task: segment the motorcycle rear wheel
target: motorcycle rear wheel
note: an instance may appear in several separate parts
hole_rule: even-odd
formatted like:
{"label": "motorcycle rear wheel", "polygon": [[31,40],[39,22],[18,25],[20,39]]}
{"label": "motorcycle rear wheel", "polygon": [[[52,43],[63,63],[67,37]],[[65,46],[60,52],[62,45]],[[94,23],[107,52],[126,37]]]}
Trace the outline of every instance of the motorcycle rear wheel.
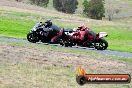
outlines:
{"label": "motorcycle rear wheel", "polygon": [[108,42],[104,39],[100,39],[99,41],[95,43],[95,49],[99,50],[103,50],[107,49],[108,45]]}
{"label": "motorcycle rear wheel", "polygon": [[59,44],[66,47],[70,47],[68,46],[72,47],[73,45],[73,41],[69,36],[65,36],[67,37],[63,38],[61,43]]}

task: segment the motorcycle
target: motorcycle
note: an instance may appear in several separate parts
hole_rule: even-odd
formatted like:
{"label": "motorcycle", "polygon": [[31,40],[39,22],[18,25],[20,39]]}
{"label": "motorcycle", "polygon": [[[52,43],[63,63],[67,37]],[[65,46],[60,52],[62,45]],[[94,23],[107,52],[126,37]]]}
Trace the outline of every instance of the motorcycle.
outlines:
{"label": "motorcycle", "polygon": [[68,28],[64,28],[62,29],[61,29],[56,38],[59,44],[66,47],[70,46],[70,47],[74,46],[71,44],[73,44],[73,40],[69,34],[73,32],[73,29]]}
{"label": "motorcycle", "polygon": [[35,43],[40,41],[44,43],[49,43],[52,38],[57,35],[57,34],[56,30],[55,32],[53,28],[46,28],[44,24],[43,26],[42,23],[37,23],[31,30],[27,35],[27,40],[30,42]]}
{"label": "motorcycle", "polygon": [[[63,45],[67,44],[67,46],[73,46],[77,45],[78,46],[87,47],[94,48],[98,50],[103,50],[107,49],[108,46],[108,42],[103,38],[108,36],[109,35],[105,32],[100,32],[96,34],[95,32],[88,30],[83,31],[79,31],[75,28],[74,27],[73,31],[63,31],[62,34],[63,35],[67,36],[69,38],[70,42],[69,41],[65,41],[65,43],[60,44]],[[82,38],[83,37],[85,38]]]}

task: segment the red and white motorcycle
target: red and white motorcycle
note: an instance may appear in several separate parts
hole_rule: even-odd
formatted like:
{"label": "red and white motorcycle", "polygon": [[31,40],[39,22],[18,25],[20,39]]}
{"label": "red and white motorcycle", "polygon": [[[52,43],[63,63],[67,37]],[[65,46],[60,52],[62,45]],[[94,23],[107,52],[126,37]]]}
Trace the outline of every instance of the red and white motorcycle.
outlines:
{"label": "red and white motorcycle", "polygon": [[67,41],[64,41],[64,44],[62,42],[61,45],[68,44],[66,45],[69,46],[73,46],[77,45],[78,46],[87,47],[94,48],[98,50],[103,50],[107,49],[108,45],[108,42],[103,38],[108,36],[107,32],[100,32],[96,34],[96,33],[92,31],[87,29],[82,31],[79,30],[79,32],[75,27],[71,32],[71,29],[68,30],[67,28],[66,32],[64,28],[60,33],[59,33],[62,38],[63,35],[63,38],[67,36]]}

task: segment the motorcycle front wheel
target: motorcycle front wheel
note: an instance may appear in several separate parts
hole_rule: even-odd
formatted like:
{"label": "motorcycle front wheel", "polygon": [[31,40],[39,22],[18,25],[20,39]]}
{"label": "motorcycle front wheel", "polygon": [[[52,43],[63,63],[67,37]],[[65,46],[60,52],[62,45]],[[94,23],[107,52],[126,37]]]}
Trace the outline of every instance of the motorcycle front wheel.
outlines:
{"label": "motorcycle front wheel", "polygon": [[99,41],[95,42],[95,49],[99,50],[103,50],[107,49],[108,46],[108,42],[104,39],[100,39]]}
{"label": "motorcycle front wheel", "polygon": [[39,38],[33,33],[28,33],[27,36],[27,40],[30,42],[34,43],[39,42]]}

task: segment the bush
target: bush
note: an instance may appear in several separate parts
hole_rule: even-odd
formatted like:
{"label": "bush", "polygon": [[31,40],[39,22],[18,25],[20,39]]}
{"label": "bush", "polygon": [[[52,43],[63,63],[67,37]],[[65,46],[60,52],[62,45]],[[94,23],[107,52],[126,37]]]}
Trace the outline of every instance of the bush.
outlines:
{"label": "bush", "polygon": [[93,19],[98,19],[99,20],[103,18],[101,17],[104,17],[105,10],[104,5],[104,0],[92,0],[88,2],[87,0],[84,0],[83,5],[84,6],[83,13],[87,16]]}
{"label": "bush", "polygon": [[33,4],[44,7],[48,7],[47,6],[49,2],[49,0],[30,0],[30,3]]}
{"label": "bush", "polygon": [[17,2],[21,2],[23,0],[16,0]]}
{"label": "bush", "polygon": [[53,0],[53,5],[56,10],[61,11],[65,13],[74,13],[75,12],[77,8],[78,2],[77,0]]}

